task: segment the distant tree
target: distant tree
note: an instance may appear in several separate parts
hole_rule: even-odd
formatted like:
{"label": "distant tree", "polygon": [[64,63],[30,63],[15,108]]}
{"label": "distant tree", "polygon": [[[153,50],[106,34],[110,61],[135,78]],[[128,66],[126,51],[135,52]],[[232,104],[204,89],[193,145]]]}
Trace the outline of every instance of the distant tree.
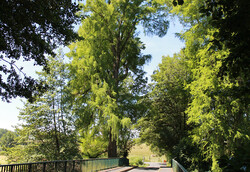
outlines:
{"label": "distant tree", "polygon": [[8,132],[8,131],[9,130],[5,129],[0,128],[0,140],[1,138],[4,134]]}
{"label": "distant tree", "polygon": [[77,34],[73,32],[73,24],[79,20],[76,14],[78,7],[76,3],[72,3],[68,0],[42,0],[44,1],[36,0],[1,0],[0,7],[1,14],[0,15],[0,95],[3,100],[7,101],[18,96],[27,98],[32,101],[32,94],[36,94],[44,88],[38,81],[22,72],[22,67],[16,64],[17,61],[29,61],[34,60],[34,65],[39,65],[47,69],[47,64],[46,55],[56,55],[53,51],[59,45],[66,45],[77,38]]}
{"label": "distant tree", "polygon": [[6,151],[6,149],[14,147],[17,143],[16,138],[17,138],[17,134],[15,132],[11,131],[7,131],[5,134],[4,133],[0,139],[0,145],[4,151],[5,149]]}

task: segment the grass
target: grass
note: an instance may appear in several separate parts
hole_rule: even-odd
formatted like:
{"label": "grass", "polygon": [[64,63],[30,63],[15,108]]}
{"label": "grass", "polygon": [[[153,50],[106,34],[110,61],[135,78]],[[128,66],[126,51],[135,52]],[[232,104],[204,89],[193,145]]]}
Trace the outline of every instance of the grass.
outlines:
{"label": "grass", "polygon": [[[128,158],[132,163],[133,161],[137,162],[141,160],[144,162],[164,162],[162,161],[166,160],[165,156],[159,156],[155,153],[152,152],[149,147],[145,144],[135,144],[137,145],[133,146],[129,154]],[[8,164],[6,156],[2,154],[2,156],[0,153],[0,165],[7,164]]]}
{"label": "grass", "polygon": [[135,144],[137,145],[133,146],[129,154],[128,159],[133,159],[140,158],[146,162],[164,162],[162,161],[166,160],[165,156],[159,156],[151,151],[149,147],[145,144],[140,144],[142,145]]}
{"label": "grass", "polygon": [[7,157],[3,155],[0,155],[0,165],[3,165],[8,164],[7,159]]}

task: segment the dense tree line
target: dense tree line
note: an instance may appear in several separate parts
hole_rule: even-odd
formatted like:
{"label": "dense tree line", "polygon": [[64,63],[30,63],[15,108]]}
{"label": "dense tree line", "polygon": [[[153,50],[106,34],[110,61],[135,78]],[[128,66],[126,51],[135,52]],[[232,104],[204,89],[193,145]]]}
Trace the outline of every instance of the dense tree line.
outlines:
{"label": "dense tree line", "polygon": [[[152,106],[151,110],[145,117],[141,119],[141,139],[158,148],[173,158],[177,158],[184,166],[190,170],[194,170],[205,171],[209,170],[216,171],[245,171],[249,170],[249,145],[250,141],[249,136],[249,73],[249,36],[247,36],[250,29],[249,20],[248,1],[225,1],[221,0],[209,1],[191,1],[187,0],[181,5],[175,2],[173,7],[169,6],[168,11],[178,17],[185,27],[185,31],[179,34],[180,38],[185,41],[185,47],[180,54],[174,55],[173,59],[177,57],[187,64],[189,80],[178,84],[171,83],[171,87],[167,87],[171,81],[171,77],[176,78],[175,82],[179,82],[185,75],[179,75],[179,72],[171,73],[171,69],[174,67],[181,72],[175,65],[167,66],[165,57],[153,77],[156,83],[153,86],[152,92],[145,101],[149,101]],[[183,131],[176,128],[183,118],[183,114],[186,114],[184,135],[172,133]],[[180,96],[175,95],[172,97],[174,90],[179,94],[186,91],[188,94]],[[172,100],[179,99],[175,104],[176,108],[172,111]],[[155,137],[149,137],[151,132],[155,133]],[[173,145],[167,141],[175,142]],[[150,127],[145,127],[146,122]],[[180,103],[186,99],[185,103]],[[170,118],[174,118],[173,123]],[[158,139],[163,141],[157,142]]]}

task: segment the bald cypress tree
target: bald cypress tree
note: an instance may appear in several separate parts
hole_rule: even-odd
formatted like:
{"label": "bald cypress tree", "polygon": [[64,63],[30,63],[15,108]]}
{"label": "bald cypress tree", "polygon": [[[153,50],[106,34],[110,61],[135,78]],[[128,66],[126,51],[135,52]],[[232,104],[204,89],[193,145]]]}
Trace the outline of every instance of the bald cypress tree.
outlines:
{"label": "bald cypress tree", "polygon": [[[138,100],[136,96],[142,89],[146,81],[143,77],[144,73],[142,66],[152,57],[149,55],[143,55],[141,52],[145,47],[137,36],[136,27],[139,23],[143,24],[147,33],[157,34],[161,36],[165,35],[168,24],[164,17],[164,14],[158,11],[157,4],[142,0],[136,1],[115,0],[107,1],[101,0],[89,1],[87,0],[82,9],[86,17],[82,22],[78,32],[84,40],[75,43],[70,46],[71,50],[69,54],[72,59],[71,71],[72,75],[71,85],[73,94],[77,103],[75,106],[75,113],[80,116],[85,127],[105,128],[108,132],[108,138],[109,142],[108,149],[108,157],[117,157],[117,140],[120,128],[124,127],[128,127],[132,119],[136,114],[136,109],[132,114],[122,108],[130,99],[135,105]],[[128,91],[126,88],[126,83],[130,77],[131,81]]]}

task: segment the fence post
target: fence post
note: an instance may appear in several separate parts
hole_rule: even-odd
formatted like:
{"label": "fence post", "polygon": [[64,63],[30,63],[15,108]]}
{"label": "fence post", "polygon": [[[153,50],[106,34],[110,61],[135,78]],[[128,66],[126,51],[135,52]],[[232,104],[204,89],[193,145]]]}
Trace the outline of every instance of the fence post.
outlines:
{"label": "fence post", "polygon": [[73,169],[72,169],[74,172],[75,168],[75,161],[73,161]]}
{"label": "fence post", "polygon": [[67,170],[67,161],[65,161],[64,168],[64,172],[68,171]]}
{"label": "fence post", "polygon": [[30,163],[28,166],[28,172],[31,172],[32,166]]}
{"label": "fence post", "polygon": [[46,163],[43,163],[43,172],[46,172]]}

